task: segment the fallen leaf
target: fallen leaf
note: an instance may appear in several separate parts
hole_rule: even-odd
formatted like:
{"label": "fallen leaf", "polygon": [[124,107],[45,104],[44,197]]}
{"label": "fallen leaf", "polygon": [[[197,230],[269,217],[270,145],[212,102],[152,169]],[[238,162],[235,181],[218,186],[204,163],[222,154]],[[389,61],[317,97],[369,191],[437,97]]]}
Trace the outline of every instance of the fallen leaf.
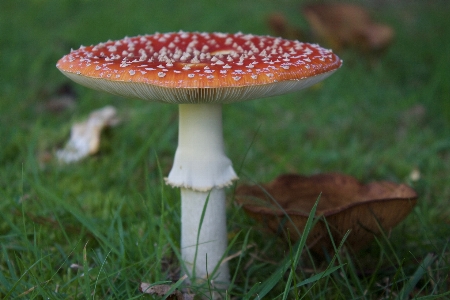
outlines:
{"label": "fallen leaf", "polygon": [[76,123],[72,126],[70,138],[64,149],[56,151],[56,155],[60,162],[69,163],[78,161],[89,155],[96,154],[99,148],[101,131],[106,127],[116,125],[118,122],[117,113],[115,108],[111,106],[107,106],[103,108],[92,112],[87,121]]}
{"label": "fallen leaf", "polygon": [[[163,296],[170,290],[171,286],[169,285],[152,285],[148,283],[141,283],[139,288],[142,293],[150,294],[152,295]],[[176,290],[170,295],[176,295],[174,294],[180,293],[180,292]]]}
{"label": "fallen leaf", "polygon": [[337,50],[347,47],[356,47],[365,51],[379,51],[387,48],[394,38],[394,31],[390,26],[374,22],[368,11],[364,8],[355,4],[337,3],[324,3],[320,4],[311,4],[303,7],[303,13],[311,28],[312,32],[316,39],[334,49]]}
{"label": "fallen leaf", "polygon": [[[139,288],[140,292],[147,294],[164,297],[162,296],[164,296],[168,293],[171,288],[171,285],[154,285],[147,283],[141,282]],[[189,300],[194,299],[194,295],[185,293],[181,293],[180,291],[176,290],[172,292],[171,292],[166,299],[183,300]]]}
{"label": "fallen leaf", "polygon": [[289,24],[286,18],[282,13],[278,12],[274,12],[268,16],[267,21],[269,27],[273,35],[281,37],[286,39],[299,40],[304,40],[304,34],[301,29],[295,27]]}
{"label": "fallen leaf", "polygon": [[[385,181],[371,183],[364,185],[351,176],[335,173],[321,174],[308,177],[294,174],[281,175],[268,184],[248,186],[248,185],[239,186],[236,191],[236,200],[250,216],[263,223],[265,227],[277,234],[288,234],[294,242],[300,238],[299,232],[303,232],[308,216],[315,202],[320,198],[315,216],[324,216],[332,233],[334,242],[338,245],[346,232],[351,231],[345,244],[356,250],[363,248],[372,240],[374,235],[380,234],[381,230],[389,231],[408,215],[417,201],[417,195],[414,190],[403,184],[397,184]],[[332,254],[333,248],[325,223],[321,219],[308,234],[307,245],[314,253],[322,254],[324,248]],[[291,218],[292,222],[287,217]]]}

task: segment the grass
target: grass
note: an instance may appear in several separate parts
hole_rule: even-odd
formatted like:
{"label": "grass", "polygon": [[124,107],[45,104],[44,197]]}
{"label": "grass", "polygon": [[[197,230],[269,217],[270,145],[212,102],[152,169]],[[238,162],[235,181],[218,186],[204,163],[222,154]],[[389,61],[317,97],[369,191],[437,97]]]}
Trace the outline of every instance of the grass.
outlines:
{"label": "grass", "polygon": [[[129,1],[47,0],[21,1],[3,0],[0,5],[0,212],[0,298],[23,299],[121,299],[152,298],[137,291],[140,282],[173,283],[178,281],[179,191],[165,186],[162,179],[170,169],[177,142],[177,109],[173,106],[126,99],[86,89],[68,81],[55,67],[56,61],[72,47],[146,33],[185,30],[270,33],[264,19],[272,10],[282,11],[296,26],[306,26],[298,14],[299,3],[292,1],[226,1]],[[448,2],[442,1],[405,3],[398,1],[375,10],[377,18],[392,25],[396,31],[396,42],[371,65],[365,56],[349,49],[338,53],[345,61],[343,68],[320,85],[301,92],[273,98],[227,105],[224,109],[224,132],[228,154],[240,172],[240,182],[265,182],[282,173],[295,172],[306,174],[337,171],[352,175],[362,181],[387,180],[409,184],[419,193],[419,201],[413,213],[393,231],[376,239],[367,250],[353,254],[344,248],[328,262],[320,263],[305,255],[301,244],[288,246],[276,237],[269,237],[233,203],[232,188],[228,192],[230,241],[235,240],[230,252],[239,254],[230,261],[234,285],[226,296],[236,299],[258,298],[265,294],[265,299],[438,299],[449,298],[450,166],[449,40]],[[90,111],[109,104],[116,106],[122,119],[121,125],[103,133],[100,153],[74,165],[60,165],[52,158],[55,151],[65,145],[72,122],[87,117]],[[76,97],[75,108],[57,112],[47,109],[63,85],[68,85]],[[420,179],[413,181],[410,175],[415,170],[420,171]]]}

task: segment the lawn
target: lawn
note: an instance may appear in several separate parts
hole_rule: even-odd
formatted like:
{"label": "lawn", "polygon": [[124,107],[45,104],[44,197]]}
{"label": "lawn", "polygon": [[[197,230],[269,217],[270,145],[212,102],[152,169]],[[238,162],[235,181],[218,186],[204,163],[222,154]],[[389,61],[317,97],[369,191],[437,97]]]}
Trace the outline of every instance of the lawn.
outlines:
{"label": "lawn", "polygon": [[[2,0],[0,4],[0,287],[0,297],[8,299],[119,299],[152,298],[138,291],[140,282],[173,284],[179,279],[180,200],[179,191],[165,185],[163,179],[170,170],[177,143],[177,106],[123,98],[87,89],[70,81],[55,68],[56,61],[73,48],[145,33],[180,31],[210,31],[272,34],[266,18],[274,11],[283,13],[291,24],[308,31],[307,23],[300,14],[301,1],[240,0],[208,1],[31,0],[27,1]],[[298,244],[289,246],[283,239],[269,235],[235,203],[233,187],[227,190],[230,255],[237,254],[229,261],[233,283],[226,295],[230,299],[258,298],[263,295],[265,299],[404,299],[412,298],[435,299],[450,298],[450,84],[448,67],[450,63],[450,4],[446,1],[360,1],[368,5],[376,20],[391,25],[396,33],[394,42],[384,53],[373,57],[353,49],[341,49],[337,53],[344,61],[344,66],[324,82],[303,91],[276,97],[225,105],[223,118],[226,149],[240,178],[236,185],[269,181],[283,173],[313,174],[331,172],[348,174],[363,182],[386,180],[410,185],[419,194],[418,203],[410,215],[391,232],[379,237],[361,252],[355,253],[344,247],[332,261],[321,261],[297,250]],[[60,164],[54,153],[66,144],[72,123],[86,118],[91,111],[111,104],[117,108],[121,123],[103,133],[99,152],[78,163]],[[60,103],[63,97],[70,98],[70,105]],[[196,293],[209,295],[208,290],[199,288]]]}

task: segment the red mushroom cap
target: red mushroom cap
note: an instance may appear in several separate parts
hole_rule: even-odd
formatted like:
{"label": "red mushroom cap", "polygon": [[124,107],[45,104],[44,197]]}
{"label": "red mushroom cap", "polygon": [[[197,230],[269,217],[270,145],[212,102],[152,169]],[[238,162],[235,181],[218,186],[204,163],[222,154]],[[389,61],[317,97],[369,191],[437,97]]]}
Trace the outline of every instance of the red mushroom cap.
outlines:
{"label": "red mushroom cap", "polygon": [[317,45],[267,36],[257,36],[249,34],[201,33],[178,32],[140,36],[102,43],[72,51],[58,61],[57,66],[66,76],[83,85],[96,89],[128,97],[136,97],[148,100],[179,103],[233,102],[281,94],[307,87],[325,78],[341,66],[342,62],[331,50],[325,49]]}

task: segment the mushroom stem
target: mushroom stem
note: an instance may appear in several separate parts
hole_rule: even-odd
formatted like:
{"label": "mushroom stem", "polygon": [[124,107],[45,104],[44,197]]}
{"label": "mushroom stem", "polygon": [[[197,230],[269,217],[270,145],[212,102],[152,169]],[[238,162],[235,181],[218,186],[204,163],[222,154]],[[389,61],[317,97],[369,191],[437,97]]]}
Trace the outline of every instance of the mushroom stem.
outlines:
{"label": "mushroom stem", "polygon": [[[179,128],[179,142],[171,172],[166,180],[167,184],[181,188],[181,198],[182,230],[181,247],[182,257],[186,267],[185,271],[192,279],[203,278],[213,275],[213,279],[222,286],[226,286],[229,280],[228,263],[221,264],[216,273],[212,274],[225,252],[227,247],[225,194],[224,187],[232,184],[232,181],[238,178],[233,169],[231,161],[224,153],[222,125],[222,104],[179,104],[180,113]],[[199,227],[203,209],[207,202],[207,205],[200,231]]]}
{"label": "mushroom stem", "polygon": [[214,188],[221,188],[231,185],[233,180],[237,180],[237,175],[233,169],[231,160],[225,155],[222,128],[222,104],[179,104],[179,123],[178,146],[175,156],[173,166],[166,181],[170,186],[181,187],[204,192],[209,191]]}
{"label": "mushroom stem", "polygon": [[[225,193],[224,189],[214,189],[209,192],[199,192],[188,189],[181,188],[181,220],[182,224],[181,237],[181,252],[185,267],[185,271],[193,279],[206,279],[208,275],[210,280],[212,278],[218,287],[226,287],[229,282],[229,268],[226,262],[221,265],[213,275],[214,270],[221,261],[227,247],[226,212],[225,197]],[[201,219],[202,211],[209,196],[209,198],[202,222],[199,237],[197,234]]]}

